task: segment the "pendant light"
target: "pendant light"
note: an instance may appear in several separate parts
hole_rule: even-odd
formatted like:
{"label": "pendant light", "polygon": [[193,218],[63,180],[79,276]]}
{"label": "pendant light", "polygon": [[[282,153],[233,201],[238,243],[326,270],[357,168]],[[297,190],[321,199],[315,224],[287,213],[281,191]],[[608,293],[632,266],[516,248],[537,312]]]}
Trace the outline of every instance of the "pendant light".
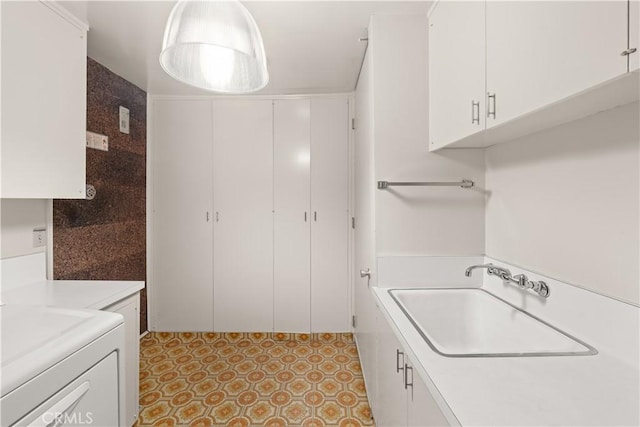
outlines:
{"label": "pendant light", "polygon": [[242,94],[255,92],[265,87],[269,79],[262,37],[255,21],[247,9],[238,0],[179,0],[172,10],[165,29],[162,51],[160,55],[161,66],[171,77],[192,86],[214,92],[229,94]]}

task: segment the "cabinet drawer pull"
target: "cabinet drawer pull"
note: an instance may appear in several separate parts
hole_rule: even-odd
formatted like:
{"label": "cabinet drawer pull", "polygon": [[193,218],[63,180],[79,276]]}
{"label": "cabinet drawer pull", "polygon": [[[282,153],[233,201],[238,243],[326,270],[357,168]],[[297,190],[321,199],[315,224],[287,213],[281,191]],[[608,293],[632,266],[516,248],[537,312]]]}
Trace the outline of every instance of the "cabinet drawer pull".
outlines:
{"label": "cabinet drawer pull", "polygon": [[[404,366],[403,368],[404,362],[404,353],[397,349],[396,352],[396,371],[397,373],[404,370]],[[402,363],[400,363],[400,355],[402,355]]]}
{"label": "cabinet drawer pull", "polygon": [[487,106],[487,117],[493,118],[494,120],[496,117],[496,93],[492,94],[488,93]]}
{"label": "cabinet drawer pull", "polygon": [[[404,381],[405,389],[408,389],[408,387],[411,387],[413,391],[413,368],[405,363],[404,368]],[[408,374],[410,370],[411,372],[411,382],[409,382],[409,376]]]}
{"label": "cabinet drawer pull", "polygon": [[471,102],[472,110],[471,108],[472,114],[472,124],[480,124],[480,103],[472,100]]}

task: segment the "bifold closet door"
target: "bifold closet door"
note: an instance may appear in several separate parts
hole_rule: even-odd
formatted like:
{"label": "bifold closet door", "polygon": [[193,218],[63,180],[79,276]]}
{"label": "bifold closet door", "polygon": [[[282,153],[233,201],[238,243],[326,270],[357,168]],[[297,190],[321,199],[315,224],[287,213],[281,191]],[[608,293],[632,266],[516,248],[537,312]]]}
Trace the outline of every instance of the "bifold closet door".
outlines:
{"label": "bifold closet door", "polygon": [[349,116],[347,98],[338,98],[334,99],[311,99],[311,301],[311,332],[346,332],[350,330],[349,307],[348,250],[349,217],[348,204],[348,126]]}
{"label": "bifold closet door", "polygon": [[153,171],[153,295],[154,331],[213,331],[212,223],[210,219],[212,208],[212,121],[211,101],[177,100],[154,100],[152,120],[153,145],[152,149]]}
{"label": "bifold closet door", "polygon": [[214,323],[215,331],[267,332],[272,330],[273,322],[273,109],[272,100],[217,100],[213,102],[214,190]]}
{"label": "bifold closet door", "polygon": [[274,331],[310,333],[310,145],[310,100],[279,100],[274,102],[274,285]]}

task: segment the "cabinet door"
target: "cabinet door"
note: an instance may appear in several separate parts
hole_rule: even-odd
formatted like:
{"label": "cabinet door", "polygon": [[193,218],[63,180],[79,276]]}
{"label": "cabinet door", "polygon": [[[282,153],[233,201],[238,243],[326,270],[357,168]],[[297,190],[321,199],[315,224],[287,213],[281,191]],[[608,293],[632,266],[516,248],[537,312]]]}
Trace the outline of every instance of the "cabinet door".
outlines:
{"label": "cabinet door", "polygon": [[281,100],[274,103],[274,254],[274,331],[306,333],[310,332],[310,150],[310,100]]}
{"label": "cabinet door", "polygon": [[78,28],[43,2],[3,2],[1,4],[2,57],[1,84],[2,88],[1,171],[1,198],[85,198],[85,181],[86,77],[86,32]]}
{"label": "cabinet door", "polygon": [[214,187],[214,323],[216,331],[270,331],[273,324],[273,130],[272,100],[216,100],[213,105]]}
{"label": "cabinet door", "polygon": [[629,14],[629,41],[628,48],[636,48],[635,52],[629,55],[628,59],[629,63],[629,71],[637,71],[640,67],[640,0],[628,0]]}
{"label": "cabinet door", "polygon": [[438,4],[429,17],[429,114],[430,148],[434,149],[485,129],[485,2],[451,2],[443,1]]}
{"label": "cabinet door", "polygon": [[[487,26],[487,92],[496,98],[487,100],[487,127],[494,126],[574,94],[625,73],[627,69],[627,59],[619,54],[627,47],[627,1],[560,1],[486,2]],[[491,113],[495,111],[495,119]]]}
{"label": "cabinet door", "polygon": [[177,100],[155,100],[153,107],[153,192],[154,196],[153,239],[154,252],[153,263],[153,310],[155,321],[154,329],[162,331],[213,331],[213,279],[212,274],[213,250],[211,213],[212,209],[212,122],[211,101]]}
{"label": "cabinet door", "polygon": [[409,383],[414,385],[408,388],[407,421],[407,426],[424,427],[428,427],[432,426],[441,427],[450,425],[425,384],[417,373],[413,363],[409,360],[408,364],[410,368],[407,374]]}
{"label": "cabinet door", "polygon": [[378,337],[376,346],[377,350],[378,408],[375,416],[377,427],[388,427],[403,426],[407,424],[407,395],[404,385],[404,373],[406,358],[400,344],[382,312],[378,307],[377,320],[377,331]]}
{"label": "cabinet door", "polygon": [[140,320],[139,313],[139,295],[137,292],[134,296],[130,297],[123,301],[105,309],[105,310],[121,314],[124,318],[125,337],[124,356],[124,376],[125,400],[124,417],[128,427],[133,425],[138,417],[139,407],[139,342],[140,338],[139,331],[140,329],[139,324]]}
{"label": "cabinet door", "polygon": [[[358,122],[355,134],[354,155],[354,204],[356,223],[354,234],[354,267],[353,290],[355,322],[354,335],[360,358],[369,401],[374,415],[378,413],[376,370],[376,308],[374,298],[369,289],[369,285],[375,286],[376,282],[375,270],[376,266],[374,224],[374,194],[375,188],[372,125],[373,117],[373,88],[371,64],[371,53],[366,53],[355,96],[356,102],[355,110]],[[370,279],[360,277],[359,270],[371,268],[372,274]]]}
{"label": "cabinet door", "polygon": [[312,99],[311,104],[311,273],[311,332],[346,332],[350,330],[349,308],[348,253],[349,214],[348,209],[348,118],[348,105],[346,97],[335,99]]}

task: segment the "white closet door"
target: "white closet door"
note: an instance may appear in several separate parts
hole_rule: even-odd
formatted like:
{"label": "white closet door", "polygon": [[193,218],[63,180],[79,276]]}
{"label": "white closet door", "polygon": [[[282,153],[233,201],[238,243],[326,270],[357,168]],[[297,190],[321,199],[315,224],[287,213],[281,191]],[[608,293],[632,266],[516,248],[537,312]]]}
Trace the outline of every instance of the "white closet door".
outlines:
{"label": "white closet door", "polygon": [[271,100],[216,100],[213,107],[214,134],[214,323],[216,331],[271,331],[273,323],[273,109]]}
{"label": "white closet door", "polygon": [[176,100],[155,100],[153,107],[153,146],[154,194],[153,238],[154,255],[153,260],[154,330],[165,331],[213,331],[212,222],[207,219],[212,211],[212,116],[210,101]]}
{"label": "white closet door", "polygon": [[350,330],[349,308],[348,251],[349,214],[348,209],[348,105],[346,97],[335,99],[312,99],[311,104],[311,328],[312,332],[345,332]]}
{"label": "white closet door", "polygon": [[274,102],[274,205],[275,209],[274,224],[274,331],[310,333],[310,163],[310,100],[283,100]]}

